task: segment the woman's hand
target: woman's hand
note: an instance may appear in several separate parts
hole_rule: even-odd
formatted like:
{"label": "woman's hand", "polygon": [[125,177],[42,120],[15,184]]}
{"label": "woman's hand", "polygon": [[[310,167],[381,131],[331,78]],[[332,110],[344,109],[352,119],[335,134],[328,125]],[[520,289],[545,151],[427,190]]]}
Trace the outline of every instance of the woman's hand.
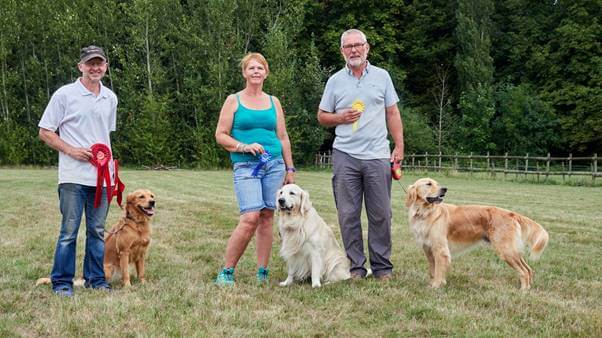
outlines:
{"label": "woman's hand", "polygon": [[287,172],[284,182],[285,186],[287,184],[291,184],[295,183],[295,173],[293,172]]}
{"label": "woman's hand", "polygon": [[250,144],[244,145],[242,151],[247,153],[251,153],[255,156],[259,154],[263,154],[265,151],[262,145],[257,143],[254,143]]}

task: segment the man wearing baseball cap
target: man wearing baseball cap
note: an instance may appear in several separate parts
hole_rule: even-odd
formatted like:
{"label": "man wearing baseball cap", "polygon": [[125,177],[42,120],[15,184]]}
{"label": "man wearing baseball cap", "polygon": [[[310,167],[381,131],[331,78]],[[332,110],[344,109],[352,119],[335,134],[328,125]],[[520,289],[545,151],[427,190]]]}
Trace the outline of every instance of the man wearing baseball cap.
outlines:
{"label": "man wearing baseball cap", "polygon": [[[103,85],[101,81],[108,67],[106,54],[102,48],[93,45],[80,49],[80,60],[77,66],[82,75],[75,82],[62,86],[52,96],[39,123],[39,137],[50,147],[58,151],[59,155],[58,176],[58,193],[62,217],[60,233],[58,238],[51,275],[52,288],[55,294],[69,297],[73,295],[73,281],[76,263],[76,240],[82,216],[85,210],[86,220],[86,240],[83,273],[86,287],[95,289],[110,290],[103,271],[104,242],[104,228],[109,206],[106,193],[111,187],[104,186],[100,205],[95,209],[94,204],[97,180],[97,168],[88,161],[92,158],[91,145],[101,143],[111,147],[110,132],[116,130],[116,121],[117,97],[112,91]],[[111,176],[113,176],[113,169],[110,165]]]}

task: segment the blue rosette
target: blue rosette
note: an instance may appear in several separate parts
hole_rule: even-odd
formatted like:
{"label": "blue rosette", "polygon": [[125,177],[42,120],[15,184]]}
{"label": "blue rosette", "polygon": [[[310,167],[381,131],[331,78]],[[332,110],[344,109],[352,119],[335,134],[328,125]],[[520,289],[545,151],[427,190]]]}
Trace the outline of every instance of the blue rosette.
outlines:
{"label": "blue rosette", "polygon": [[254,177],[257,177],[261,169],[271,158],[271,154],[267,151],[266,151],[260,155],[259,156],[259,162],[254,169],[252,173],[253,178]]}

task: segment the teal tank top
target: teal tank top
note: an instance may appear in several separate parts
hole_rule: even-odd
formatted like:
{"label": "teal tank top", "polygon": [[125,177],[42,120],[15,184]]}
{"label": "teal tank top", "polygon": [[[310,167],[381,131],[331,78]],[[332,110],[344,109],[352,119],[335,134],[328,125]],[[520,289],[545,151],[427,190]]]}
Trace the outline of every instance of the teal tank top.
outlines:
{"label": "teal tank top", "polygon": [[[233,138],[245,144],[257,143],[262,145],[267,152],[271,153],[271,159],[282,158],[282,145],[276,134],[277,120],[277,116],[275,107],[272,96],[270,96],[271,107],[267,109],[250,109],[242,105],[238,94],[236,94],[238,107],[234,114],[233,124],[231,133]],[[231,152],[230,156],[233,163],[259,160],[259,156],[254,156],[250,153]]]}

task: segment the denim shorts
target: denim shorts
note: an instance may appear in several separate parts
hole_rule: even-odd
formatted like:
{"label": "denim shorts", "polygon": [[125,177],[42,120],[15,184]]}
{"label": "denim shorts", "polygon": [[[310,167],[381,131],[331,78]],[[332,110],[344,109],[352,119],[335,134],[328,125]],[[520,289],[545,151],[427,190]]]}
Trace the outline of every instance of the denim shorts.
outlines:
{"label": "denim shorts", "polygon": [[249,212],[259,211],[263,209],[276,209],[276,194],[283,184],[286,171],[283,159],[279,158],[267,162],[258,172],[256,177],[252,175],[254,169],[258,165],[259,161],[238,162],[233,165],[233,174],[234,188],[238,202],[240,213],[243,214]]}

